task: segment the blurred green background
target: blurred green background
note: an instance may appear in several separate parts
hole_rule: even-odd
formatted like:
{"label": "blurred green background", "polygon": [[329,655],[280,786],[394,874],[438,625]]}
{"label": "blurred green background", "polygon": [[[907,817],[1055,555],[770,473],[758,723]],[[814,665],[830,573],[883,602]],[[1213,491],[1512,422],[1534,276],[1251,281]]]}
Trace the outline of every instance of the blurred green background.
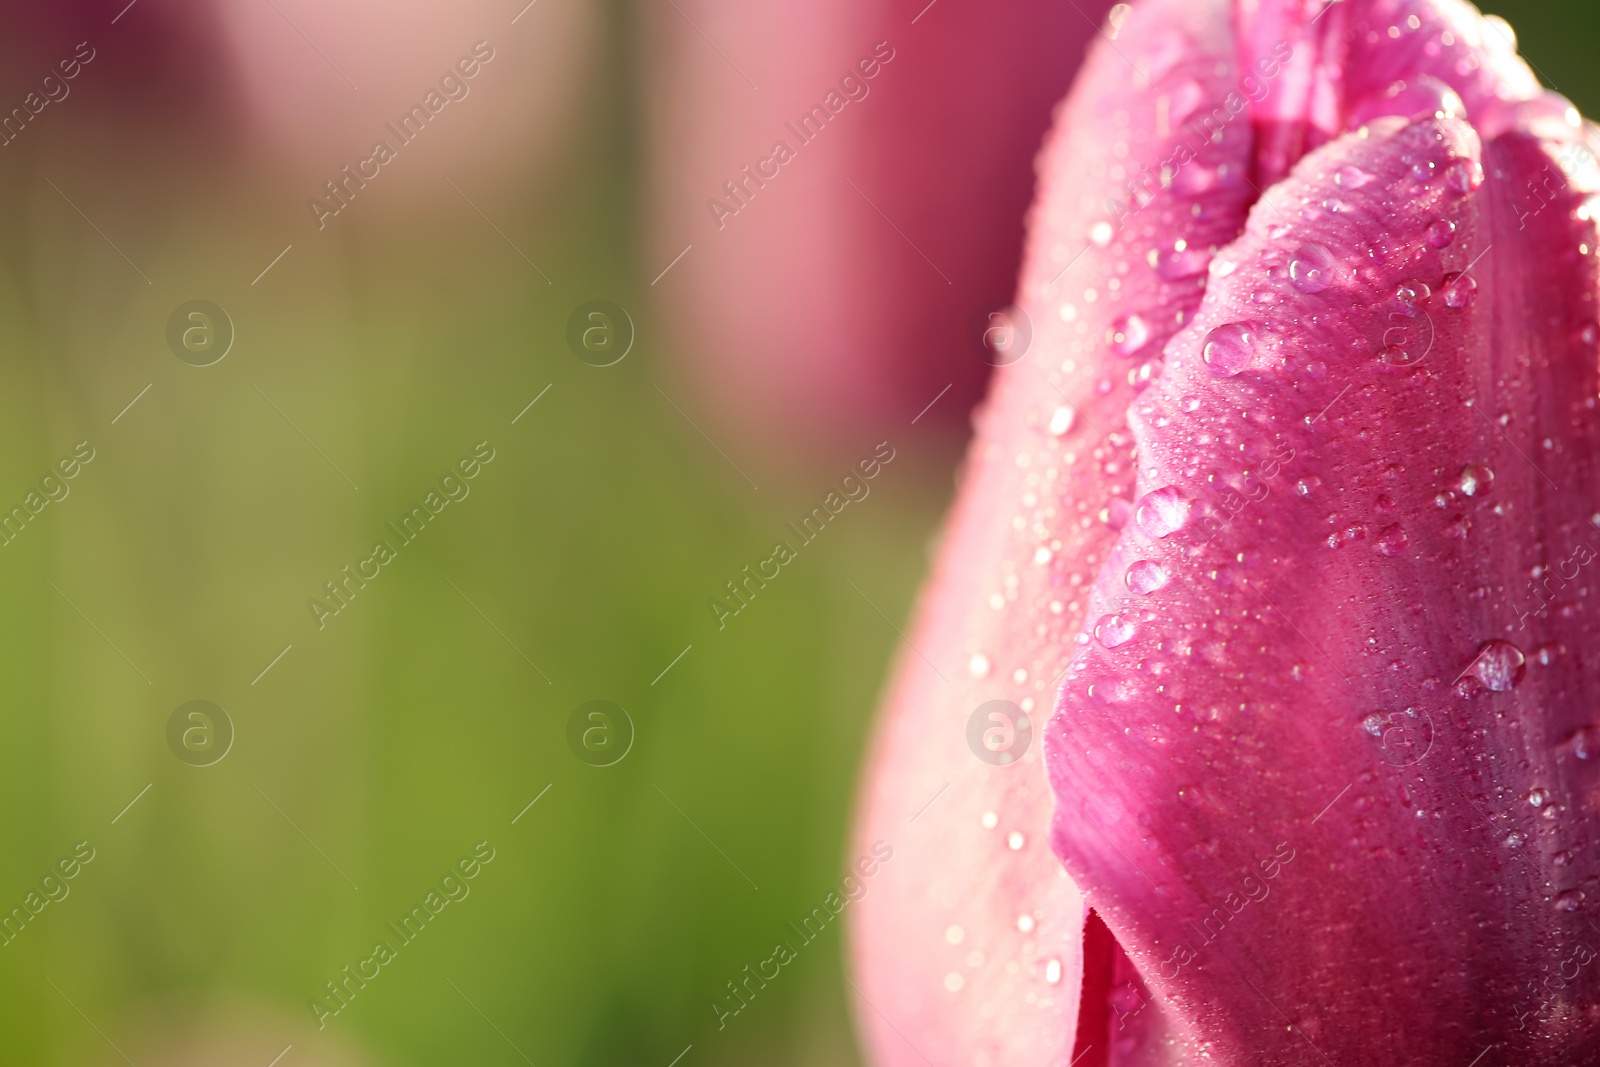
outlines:
{"label": "blurred green background", "polygon": [[[0,908],[18,907],[59,859],[87,840],[96,856],[0,953],[0,1061],[33,1064],[259,1064],[358,1064],[658,1065],[685,1064],[854,1064],[837,923],[722,1030],[710,1003],[838,883],[858,763],[890,655],[915,591],[961,444],[884,426],[900,455],[837,523],[720,632],[705,605],[875,443],[826,443],[795,462],[742,458],[756,491],[691,424],[707,426],[660,335],[648,285],[660,265],[641,252],[638,12],[619,2],[603,9],[597,54],[554,166],[510,165],[474,199],[504,236],[430,176],[384,173],[394,204],[374,194],[325,232],[307,235],[302,181],[285,196],[246,156],[194,157],[183,129],[139,128],[63,107],[27,154],[0,157],[5,210],[0,312],[0,506],[18,503],[78,440],[97,456],[0,554],[6,711],[0,770]],[[319,631],[305,603],[375,541],[481,439],[497,456],[419,538]],[[454,865],[485,839],[496,859],[322,1031],[307,1006]],[[1594,11],[1565,3],[1500,7],[1542,73],[1590,114],[1600,113]],[[564,341],[572,309],[598,296],[629,308],[639,337],[627,359],[603,370],[576,360]],[[238,333],[228,358],[203,370],[175,360],[163,337],[172,309],[195,297],[223,305]],[[609,768],[580,763],[565,741],[572,709],[597,697],[625,707],[638,732],[630,754]],[[237,739],[220,763],[190,767],[168,750],[167,718],[190,699],[214,700],[232,718]],[[257,284],[249,281],[291,236],[295,248]]]}

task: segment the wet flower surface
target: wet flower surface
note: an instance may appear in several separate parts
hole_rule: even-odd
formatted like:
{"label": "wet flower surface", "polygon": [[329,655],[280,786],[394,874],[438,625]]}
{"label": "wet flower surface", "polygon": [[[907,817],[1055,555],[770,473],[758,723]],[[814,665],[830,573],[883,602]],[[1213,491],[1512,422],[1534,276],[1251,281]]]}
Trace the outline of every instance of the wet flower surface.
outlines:
{"label": "wet flower surface", "polygon": [[[1595,131],[1518,60],[1509,27],[1460,3],[1436,2],[1149,2],[1117,14],[1063,109],[1044,155],[1018,303],[1034,324],[1032,351],[999,372],[910,641],[932,662],[970,665],[950,678],[908,653],[892,688],[863,796],[859,836],[903,839],[894,880],[855,917],[860,1016],[877,1063],[1218,1063],[1587,1063],[1600,1056],[1594,833],[1596,782],[1593,562],[1597,530]],[[973,707],[1002,697],[1043,722],[1042,744],[1006,767],[971,759],[960,733]]]}

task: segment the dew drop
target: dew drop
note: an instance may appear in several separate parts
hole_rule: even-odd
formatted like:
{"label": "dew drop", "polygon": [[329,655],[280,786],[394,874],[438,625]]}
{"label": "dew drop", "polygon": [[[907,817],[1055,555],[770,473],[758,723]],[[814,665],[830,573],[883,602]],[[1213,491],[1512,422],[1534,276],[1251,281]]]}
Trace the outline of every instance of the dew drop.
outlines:
{"label": "dew drop", "polygon": [[1376,546],[1380,553],[1388,557],[1398,557],[1405,553],[1408,542],[1408,537],[1403,527],[1396,523],[1388,526],[1381,530],[1376,541]]}
{"label": "dew drop", "polygon": [[1509,691],[1521,680],[1525,672],[1525,657],[1518,647],[1499,639],[1487,642],[1480,650],[1470,669],[1471,673],[1488,689],[1495,692]]}
{"label": "dew drop", "polygon": [[1150,342],[1152,334],[1149,325],[1143,317],[1136,313],[1120,316],[1114,320],[1108,332],[1108,343],[1114,353],[1124,357],[1131,357],[1137,354]]}
{"label": "dew drop", "polygon": [[1464,195],[1478,188],[1484,180],[1481,164],[1474,160],[1460,159],[1453,161],[1444,167],[1442,173],[1446,186],[1456,193]]}
{"label": "dew drop", "polygon": [[1019,851],[1025,846],[1026,842],[1025,836],[1020,831],[1013,831],[1008,835],[1007,842],[1008,848],[1013,851]]}
{"label": "dew drop", "polygon": [[1052,958],[1047,962],[1045,970],[1045,976],[1047,983],[1053,985],[1057,984],[1061,981],[1062,973],[1062,963],[1057,959]]}
{"label": "dew drop", "polygon": [[1427,242],[1434,248],[1446,248],[1455,240],[1456,226],[1454,222],[1444,219],[1436,219],[1426,229]]}
{"label": "dew drop", "polygon": [[1024,933],[1029,933],[1034,929],[1035,921],[1031,915],[1024,913],[1017,918],[1016,925],[1018,930]]}
{"label": "dew drop", "polygon": [[968,667],[969,673],[972,677],[981,679],[987,677],[990,672],[991,666],[989,659],[983,653],[974,653],[969,660]]}
{"label": "dew drop", "polygon": [[1108,649],[1118,647],[1131,639],[1137,628],[1132,621],[1119,615],[1109,614],[1102,617],[1095,625],[1094,636],[1099,643]]}
{"label": "dew drop", "polygon": [[1581,760],[1588,760],[1600,757],[1600,726],[1591,724],[1580,728],[1567,739],[1565,745],[1575,757]]}
{"label": "dew drop", "polygon": [[1550,792],[1546,789],[1539,787],[1531,790],[1528,795],[1528,801],[1533,807],[1538,808],[1543,807],[1549,803],[1551,798]]}
{"label": "dew drop", "polygon": [[1168,121],[1173,127],[1180,126],[1198,108],[1205,98],[1204,88],[1195,80],[1190,78],[1185,80],[1172,91],[1169,97],[1168,112]]}
{"label": "dew drop", "polygon": [[1157,539],[1166,537],[1182,529],[1189,519],[1191,505],[1189,500],[1178,487],[1169,486],[1146,493],[1135,505],[1135,521],[1140,530],[1148,536]]}
{"label": "dew drop", "polygon": [[1206,337],[1201,355],[1213,375],[1219,377],[1232,377],[1249,367],[1254,355],[1255,336],[1250,326],[1242,323],[1232,323],[1212,329]]}
{"label": "dew drop", "polygon": [[1455,487],[1463,496],[1472,497],[1487,494],[1493,485],[1494,473],[1489,467],[1478,465],[1468,465],[1461,471]]}
{"label": "dew drop", "polygon": [[1408,279],[1397,286],[1394,295],[1395,300],[1402,305],[1403,312],[1411,317],[1416,317],[1418,310],[1417,305],[1428,298],[1432,291],[1430,286],[1417,279]]}
{"label": "dew drop", "polygon": [[1370,529],[1365,523],[1357,522],[1350,525],[1329,535],[1325,541],[1329,548],[1340,549],[1353,542],[1365,540]]}
{"label": "dew drop", "polygon": [[992,811],[985,811],[981,818],[981,824],[986,829],[993,829],[997,826],[998,818],[996,813]]}
{"label": "dew drop", "polygon": [[1477,282],[1470,274],[1457,272],[1445,274],[1440,294],[1446,306],[1455,309],[1464,308],[1470,304],[1474,298],[1477,290]]}
{"label": "dew drop", "polygon": [[1102,220],[1096,222],[1090,227],[1088,234],[1090,241],[1097,247],[1103,248],[1108,245],[1114,234],[1114,229],[1108,221]]}
{"label": "dew drop", "polygon": [[1552,857],[1552,863],[1556,866],[1562,867],[1569,866],[1574,858],[1572,852],[1568,850],[1562,850],[1555,853]]}
{"label": "dew drop", "polygon": [[1138,560],[1131,564],[1125,574],[1125,583],[1128,589],[1138,595],[1146,595],[1164,587],[1169,582],[1169,575],[1159,564],[1149,560]]}
{"label": "dew drop", "polygon": [[1559,910],[1566,912],[1577,911],[1585,898],[1583,891],[1578,889],[1569,889],[1559,894],[1555,900],[1555,907]]}
{"label": "dew drop", "polygon": [[1049,433],[1054,436],[1060,436],[1070,431],[1076,420],[1075,409],[1069,406],[1057,407],[1051,417],[1048,429]]}
{"label": "dew drop", "polygon": [[1179,169],[1171,180],[1171,191],[1177,196],[1193,199],[1213,190],[1220,184],[1225,176],[1225,168],[1211,167],[1199,161],[1193,161]]}
{"label": "dew drop", "polygon": [[1502,840],[1502,845],[1509,850],[1516,850],[1521,848],[1526,842],[1526,835],[1518,831],[1510,831]]}
{"label": "dew drop", "polygon": [[1186,240],[1178,239],[1171,248],[1154,248],[1148,254],[1147,260],[1161,278],[1171,281],[1176,281],[1203,273],[1208,265],[1210,254],[1204,249],[1189,246]]}
{"label": "dew drop", "polygon": [[1192,394],[1181,396],[1179,403],[1179,409],[1185,413],[1192,413],[1198,410],[1201,405],[1200,399]]}
{"label": "dew drop", "polygon": [[1333,256],[1326,248],[1318,244],[1312,243],[1301,246],[1290,259],[1289,270],[1291,284],[1301,292],[1309,294],[1320,292],[1328,287],[1333,279]]}
{"label": "dew drop", "polygon": [[1141,391],[1154,381],[1160,374],[1163,368],[1163,361],[1158,354],[1156,357],[1147,360],[1129,372],[1129,383]]}
{"label": "dew drop", "polygon": [[1374,180],[1375,176],[1371,173],[1353,165],[1347,165],[1339,168],[1335,174],[1335,182],[1344,189],[1358,189],[1368,184]]}

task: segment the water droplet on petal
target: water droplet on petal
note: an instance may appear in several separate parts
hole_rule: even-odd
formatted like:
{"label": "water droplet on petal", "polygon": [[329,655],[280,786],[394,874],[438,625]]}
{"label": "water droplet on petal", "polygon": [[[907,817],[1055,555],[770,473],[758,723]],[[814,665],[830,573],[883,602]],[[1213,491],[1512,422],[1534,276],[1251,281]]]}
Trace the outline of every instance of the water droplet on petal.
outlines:
{"label": "water droplet on petal", "polygon": [[1440,294],[1446,306],[1455,309],[1464,308],[1472,302],[1477,290],[1477,282],[1470,274],[1458,273],[1445,274]]}
{"label": "water droplet on petal", "polygon": [[1526,842],[1526,835],[1518,831],[1510,831],[1502,840],[1502,845],[1509,850],[1516,850],[1521,848]]}
{"label": "water droplet on petal", "polygon": [[1135,355],[1151,341],[1152,332],[1146,320],[1136,313],[1121,316],[1114,320],[1108,332],[1108,342],[1112,350],[1119,356],[1130,357]]}
{"label": "water droplet on petal", "polygon": [[1062,973],[1062,963],[1057,959],[1051,959],[1046,963],[1045,976],[1047,983],[1053,985],[1057,984],[1061,981]]}
{"label": "water droplet on petal", "polygon": [[1531,806],[1538,808],[1542,807],[1549,803],[1551,798],[1550,792],[1542,787],[1538,787],[1531,790],[1528,795],[1528,800]]}
{"label": "water droplet on petal", "polygon": [[1331,253],[1321,245],[1312,243],[1301,246],[1290,259],[1289,270],[1291,284],[1301,292],[1311,294],[1323,291],[1332,283],[1334,259]]}
{"label": "water droplet on petal", "polygon": [[1486,643],[1480,650],[1470,669],[1472,675],[1488,689],[1495,692],[1509,691],[1521,680],[1525,672],[1525,657],[1517,647],[1505,641],[1496,639]]}
{"label": "water droplet on petal", "polygon": [[1048,430],[1051,435],[1060,436],[1068,432],[1074,424],[1076,419],[1075,409],[1068,406],[1058,407],[1053,413],[1049,425]]}
{"label": "water droplet on petal", "polygon": [[970,657],[968,665],[969,674],[973,677],[981,679],[987,677],[990,672],[991,666],[989,659],[983,653],[975,653]]}
{"label": "water droplet on petal", "polygon": [[1155,248],[1148,253],[1148,261],[1160,277],[1172,282],[1204,273],[1211,255],[1205,248],[1190,247],[1185,239],[1178,239],[1171,248]]}
{"label": "water droplet on petal", "polygon": [[1463,195],[1476,189],[1482,184],[1484,177],[1481,164],[1474,160],[1456,159],[1443,168],[1443,175],[1446,186],[1455,192]]}
{"label": "water droplet on petal", "polygon": [[1456,488],[1464,496],[1470,497],[1487,494],[1493,485],[1494,473],[1490,468],[1479,465],[1467,465],[1458,477]]}
{"label": "water droplet on petal", "polygon": [[1394,295],[1395,300],[1402,305],[1403,312],[1411,317],[1415,317],[1420,310],[1417,305],[1426,300],[1432,293],[1431,287],[1417,279],[1408,279],[1397,286]]}
{"label": "water droplet on petal", "polygon": [[1013,851],[1019,851],[1025,846],[1026,842],[1025,836],[1020,831],[1013,831],[1008,835],[1007,842],[1008,848]]}
{"label": "water droplet on petal", "polygon": [[1179,404],[1180,410],[1186,413],[1192,413],[1199,409],[1201,402],[1199,398],[1193,395],[1185,395],[1180,398]]}
{"label": "water droplet on petal", "polygon": [[1225,169],[1209,166],[1199,160],[1195,160],[1181,167],[1172,178],[1170,188],[1175,195],[1186,198],[1197,198],[1219,186],[1225,176]]}
{"label": "water droplet on petal", "polygon": [[1427,241],[1433,248],[1444,248],[1449,246],[1454,240],[1457,228],[1454,222],[1444,219],[1438,219],[1431,223],[1426,229]]}
{"label": "water droplet on petal", "polygon": [[1191,78],[1182,82],[1169,96],[1168,121],[1174,127],[1180,126],[1204,102],[1205,92],[1201,85],[1195,80]]}
{"label": "water droplet on petal", "polygon": [[1035,921],[1031,915],[1024,913],[1017,918],[1016,925],[1018,930],[1024,933],[1029,933],[1034,929]]}
{"label": "water droplet on petal", "polygon": [[1559,894],[1555,900],[1555,907],[1559,910],[1567,912],[1577,911],[1585,898],[1583,891],[1578,889],[1569,889]]}
{"label": "water droplet on petal", "polygon": [[1213,375],[1220,377],[1231,377],[1240,373],[1250,365],[1255,352],[1255,334],[1249,325],[1241,323],[1232,323],[1215,328],[1208,333],[1202,349],[1202,357]]}
{"label": "water droplet on petal", "polygon": [[1141,531],[1151,538],[1164,538],[1182,529],[1189,519],[1191,504],[1183,492],[1176,487],[1169,486],[1146,493],[1135,505],[1135,521]]}
{"label": "water droplet on petal", "polygon": [[1371,173],[1353,165],[1347,165],[1339,168],[1335,174],[1335,181],[1339,186],[1349,189],[1358,189],[1372,182],[1375,176]]}
{"label": "water droplet on petal", "polygon": [[1398,524],[1391,524],[1380,531],[1376,542],[1376,546],[1381,554],[1390,557],[1397,557],[1403,555],[1407,548],[1408,538],[1404,529]]}
{"label": "water droplet on petal", "polygon": [[1095,625],[1094,636],[1101,645],[1107,648],[1114,648],[1127,642],[1135,634],[1136,626],[1132,621],[1119,615],[1111,614],[1102,617]]}
{"label": "water droplet on petal", "polygon": [[1097,247],[1103,248],[1108,245],[1114,234],[1114,229],[1108,221],[1100,220],[1091,225],[1088,234],[1089,240]]}
{"label": "water droplet on petal", "polygon": [[1146,595],[1164,587],[1169,579],[1167,572],[1158,564],[1149,560],[1140,560],[1130,564],[1125,574],[1125,582],[1130,591],[1140,595]]}

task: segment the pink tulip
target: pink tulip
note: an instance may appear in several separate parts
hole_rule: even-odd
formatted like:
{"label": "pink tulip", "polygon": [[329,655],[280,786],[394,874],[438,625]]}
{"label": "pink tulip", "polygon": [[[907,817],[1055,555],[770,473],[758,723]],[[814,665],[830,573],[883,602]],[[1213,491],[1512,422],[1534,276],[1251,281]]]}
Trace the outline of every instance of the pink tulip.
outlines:
{"label": "pink tulip", "polygon": [[[1548,1065],[1600,1063],[1600,854],[1600,681],[1583,665],[1600,629],[1597,398],[1597,133],[1517,59],[1509,26],[1454,0],[1146,0],[1094,49],[1046,149],[1018,302],[1034,323],[1028,358],[1001,371],[981,416],[956,505],[888,701],[862,797],[858,841],[891,840],[897,859],[854,916],[857,1013],[876,1064],[1407,1064]],[[998,698],[1016,703],[1044,737],[1009,767],[974,759],[963,734],[975,707]]]}

